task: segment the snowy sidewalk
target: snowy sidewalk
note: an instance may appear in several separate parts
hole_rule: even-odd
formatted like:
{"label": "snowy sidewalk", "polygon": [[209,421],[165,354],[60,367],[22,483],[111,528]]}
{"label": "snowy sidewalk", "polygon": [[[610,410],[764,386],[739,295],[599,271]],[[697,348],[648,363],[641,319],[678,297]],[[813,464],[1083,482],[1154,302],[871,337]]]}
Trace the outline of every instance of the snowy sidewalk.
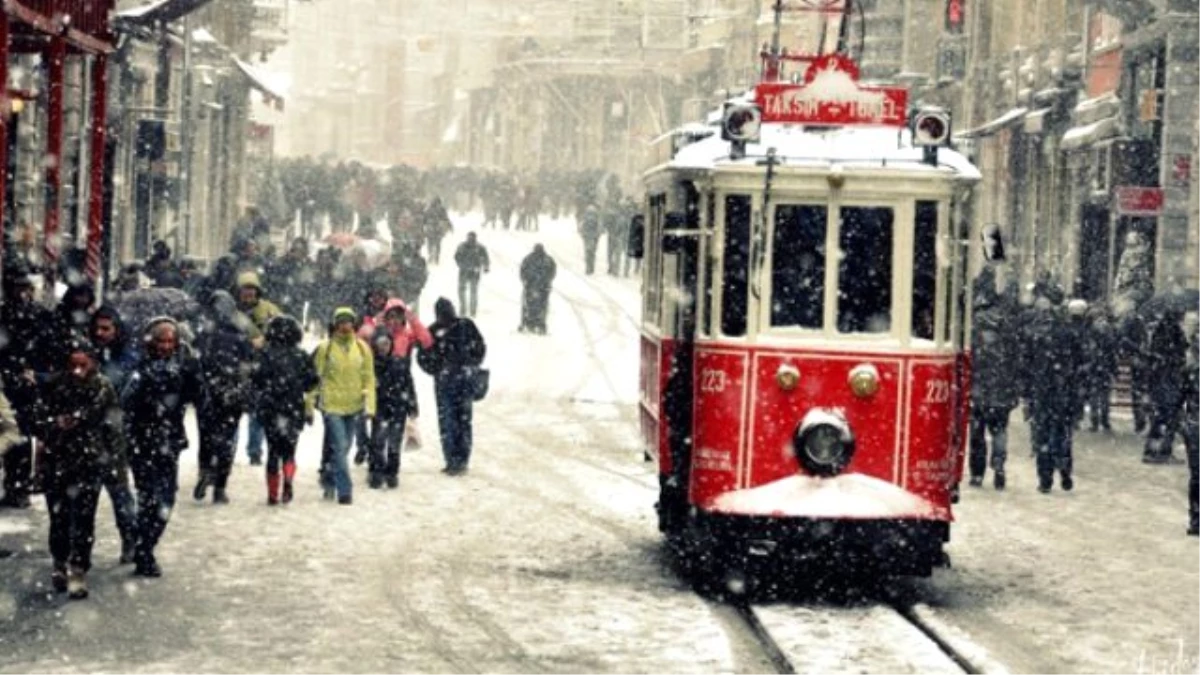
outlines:
{"label": "snowy sidewalk", "polygon": [[1013,415],[1009,433],[1008,489],[1000,493],[991,488],[990,471],[982,488],[964,487],[949,550],[954,568],[913,584],[917,598],[930,604],[938,616],[961,628],[1014,672],[1197,672],[1198,633],[1200,629],[1200,544],[1187,535],[1187,465],[1154,466],[1141,464],[1142,439],[1132,433],[1130,423],[1115,419],[1113,433],[1076,432],[1074,443],[1076,490],[1062,493],[1057,483],[1051,494],[1039,494],[1027,427],[1017,410]]}

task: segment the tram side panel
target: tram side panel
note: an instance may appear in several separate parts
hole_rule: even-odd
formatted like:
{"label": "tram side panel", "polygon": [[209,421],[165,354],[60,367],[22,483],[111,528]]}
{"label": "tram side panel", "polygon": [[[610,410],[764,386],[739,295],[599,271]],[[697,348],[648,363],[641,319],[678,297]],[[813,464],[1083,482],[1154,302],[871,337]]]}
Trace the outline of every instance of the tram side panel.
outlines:
{"label": "tram side panel", "polygon": [[689,490],[689,502],[696,505],[706,505],[719,496],[738,487],[740,479],[748,469],[746,448],[750,370],[748,352],[733,350],[697,350],[695,357],[696,368],[693,458]]}
{"label": "tram side panel", "polygon": [[953,359],[914,359],[908,363],[908,401],[905,408],[909,411],[906,438],[906,459],[901,483],[910,491],[947,510],[950,503],[950,490],[957,481],[961,466],[962,420],[965,416],[959,408],[961,386]]}

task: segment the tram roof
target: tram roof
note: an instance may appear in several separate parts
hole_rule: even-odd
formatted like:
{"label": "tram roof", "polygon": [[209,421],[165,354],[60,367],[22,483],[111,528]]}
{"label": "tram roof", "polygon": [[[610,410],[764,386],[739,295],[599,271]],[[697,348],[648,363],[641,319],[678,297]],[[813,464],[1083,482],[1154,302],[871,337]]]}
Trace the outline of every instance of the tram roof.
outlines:
{"label": "tram roof", "polygon": [[777,159],[782,166],[823,168],[836,165],[848,169],[870,169],[909,170],[920,173],[949,172],[961,179],[976,180],[981,178],[980,172],[964,155],[950,148],[939,147],[937,167],[923,163],[923,148],[912,146],[910,130],[887,127],[805,127],[777,124],[764,124],[761,129],[760,142],[747,144],[745,157],[737,159],[730,158],[730,142],[720,138],[720,127],[714,127],[712,135],[683,146],[668,163],[668,167],[680,169],[712,170],[724,166],[751,166],[761,163],[770,148],[775,148]]}

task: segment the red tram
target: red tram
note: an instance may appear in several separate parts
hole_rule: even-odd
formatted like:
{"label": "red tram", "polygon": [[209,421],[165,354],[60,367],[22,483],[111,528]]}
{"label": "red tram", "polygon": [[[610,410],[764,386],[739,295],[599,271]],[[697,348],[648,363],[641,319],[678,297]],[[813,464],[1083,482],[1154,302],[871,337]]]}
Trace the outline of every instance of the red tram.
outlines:
{"label": "red tram", "polygon": [[965,206],[979,173],[965,157],[949,147],[949,118],[938,110],[909,114],[903,90],[861,86],[852,60],[829,54],[812,62],[803,84],[765,83],[712,116],[707,125],[688,125],[672,138],[671,155],[644,175],[644,213],[635,220],[631,252],[644,258],[640,390],[641,429],[647,453],[657,459],[660,474],[659,527],[682,556],[719,563],[726,574],[767,559],[836,564],[834,569],[924,575],[943,562],[963,461],[969,382],[964,287],[971,244]]}

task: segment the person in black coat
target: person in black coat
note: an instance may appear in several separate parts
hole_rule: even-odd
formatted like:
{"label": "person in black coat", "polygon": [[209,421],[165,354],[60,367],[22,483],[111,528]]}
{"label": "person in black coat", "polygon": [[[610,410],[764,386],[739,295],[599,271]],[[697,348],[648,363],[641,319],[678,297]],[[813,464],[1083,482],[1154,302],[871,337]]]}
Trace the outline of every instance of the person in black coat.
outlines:
{"label": "person in black coat", "polygon": [[472,428],[473,402],[478,369],[486,354],[486,343],[472,320],[458,316],[451,301],[440,297],[435,304],[435,321],[429,328],[433,336],[433,347],[418,352],[418,363],[424,371],[434,377],[440,437],[446,466],[444,472],[454,476],[466,472],[471,458],[473,437]]}
{"label": "person in black coat", "polygon": [[971,336],[972,360],[969,463],[971,487],[982,486],[985,471],[988,466],[988,448],[987,435],[991,435],[991,463],[994,489],[1001,490],[1006,486],[1007,429],[1011,412],[1019,403],[1020,381],[1013,375],[1020,370],[1019,354],[1017,350],[1014,313],[1005,301],[995,294],[977,294]]}
{"label": "person in black coat", "polygon": [[1151,418],[1149,432],[1146,438],[1143,459],[1145,463],[1159,464],[1173,462],[1172,449],[1174,437],[1179,429],[1178,417],[1183,387],[1183,377],[1188,341],[1181,324],[1184,313],[1174,310],[1164,313],[1152,327],[1145,355],[1148,380]]}
{"label": "person in black coat", "polygon": [[269,297],[279,306],[282,311],[295,317],[302,316],[305,301],[310,296],[315,278],[315,273],[309,257],[309,242],[303,238],[297,238],[291,241],[287,254],[272,263],[266,270],[265,283]]}
{"label": "person in black coat", "polygon": [[174,505],[178,486],[178,457],[188,444],[183,421],[186,405],[195,405],[202,388],[199,363],[188,346],[180,341],[180,328],[176,321],[168,317],[158,317],[148,322],[143,334],[144,356],[121,393],[121,406],[125,413],[126,435],[131,447],[130,462],[138,495],[138,536],[134,557],[136,576],[161,577],[161,570],[154,555],[154,550],[164,531]]}
{"label": "person in black coat", "polygon": [[478,242],[476,234],[472,231],[457,249],[454,258],[459,269],[458,288],[460,307],[464,316],[473,317],[477,315],[478,299],[478,290],[481,274],[486,273],[490,270],[490,259],[486,248]]}
{"label": "person in black coat", "polygon": [[376,380],[376,410],[371,437],[371,453],[368,464],[369,472],[369,487],[376,490],[386,484],[390,488],[398,488],[398,476],[401,464],[401,447],[408,418],[416,415],[417,409],[415,390],[409,358],[394,355],[394,341],[390,327],[382,326],[373,333],[372,344],[375,354],[374,365]]}
{"label": "person in black coat", "polygon": [[1025,328],[1025,391],[1029,406],[1028,412],[1039,480],[1039,492],[1048,493],[1052,488],[1054,472],[1059,471],[1062,489],[1068,491],[1074,488],[1073,474],[1072,435],[1078,392],[1077,380],[1081,356],[1076,334],[1070,330],[1061,308],[1046,297],[1038,297]]}
{"label": "person in black coat", "polygon": [[523,286],[522,316],[519,330],[545,334],[547,330],[546,319],[552,283],[556,275],[556,264],[552,257],[547,254],[542,244],[536,244],[532,252],[523,259],[520,269],[520,275]]}
{"label": "person in black coat", "polygon": [[45,397],[44,437],[46,441],[45,466],[45,495],[50,521],[49,543],[54,567],[51,581],[56,591],[67,591],[72,599],[82,599],[89,595],[84,577],[92,565],[91,555],[94,542],[95,517],[102,481],[102,457],[107,454],[111,436],[103,430],[108,419],[119,416],[117,396],[110,382],[99,372],[95,353],[87,342],[77,341],[64,347],[66,370],[51,377],[46,386]]}
{"label": "person in black coat", "polygon": [[34,284],[27,269],[22,266],[6,270],[4,277],[4,302],[0,307],[0,327],[7,339],[0,349],[0,375],[5,393],[13,406],[23,441],[11,448],[3,457],[4,469],[3,496],[0,500],[0,507],[27,508],[33,486],[32,439],[37,433],[41,400],[39,386],[59,364],[53,362],[54,349],[45,348],[58,344],[58,325],[52,312],[34,300]]}
{"label": "person in black coat", "polygon": [[1180,413],[1182,434],[1184,441],[1189,471],[1189,523],[1187,534],[1194,537],[1200,534],[1200,338],[1192,334],[1182,375],[1182,407]]}
{"label": "person in black coat", "polygon": [[1091,431],[1102,429],[1106,431],[1111,430],[1110,417],[1110,404],[1112,384],[1117,371],[1117,336],[1105,308],[1092,308],[1086,351],[1086,382],[1085,386]]}
{"label": "person in black coat", "polygon": [[[310,356],[299,347],[303,333],[298,321],[288,314],[272,318],[266,326],[266,343],[252,381],[253,408],[256,415],[263,420],[268,452],[266,475],[269,505],[292,502],[294,494],[294,480],[296,472],[295,453],[299,435],[306,423],[311,422],[311,413],[306,409],[305,394],[318,385],[318,376]],[[280,494],[282,472],[282,494]]]}
{"label": "person in black coat", "polygon": [[213,487],[213,503],[228,504],[226,488],[234,460],[239,419],[247,411],[249,379],[255,356],[248,330],[250,319],[239,313],[232,295],[217,289],[209,298],[206,314],[200,322],[195,347],[200,366],[202,389],[198,404],[198,426],[200,438],[199,458],[199,479],[192,496],[198,501],[205,499],[208,487]]}

